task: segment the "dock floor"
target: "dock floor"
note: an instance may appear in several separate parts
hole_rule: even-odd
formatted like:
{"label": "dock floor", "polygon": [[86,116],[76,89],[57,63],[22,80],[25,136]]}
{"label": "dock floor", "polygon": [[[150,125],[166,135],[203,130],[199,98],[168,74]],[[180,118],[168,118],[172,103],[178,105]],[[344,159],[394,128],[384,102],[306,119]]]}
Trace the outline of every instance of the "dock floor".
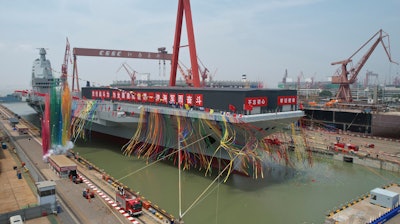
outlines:
{"label": "dock floor", "polygon": [[[370,195],[358,199],[341,208],[336,211],[331,212],[331,213],[327,218],[325,223],[336,223],[340,224],[343,223],[363,224],[368,223],[373,220],[374,220],[390,210],[389,208],[386,208],[370,203]],[[392,185],[384,189],[400,194],[400,186],[396,184]],[[400,216],[397,215],[387,222],[385,223],[399,223],[400,220]]]}
{"label": "dock floor", "polygon": [[[361,134],[353,133],[337,133],[325,131],[321,129],[312,129],[304,131],[307,141],[308,145],[313,148],[318,149],[322,151],[329,151],[328,147],[333,145],[336,141],[337,137],[339,137],[341,142],[347,144],[353,144],[359,146],[359,151],[356,153],[361,156],[367,156],[388,161],[395,163],[400,163],[400,139],[393,139],[381,138],[377,137],[365,136]],[[368,144],[374,144],[374,149],[367,146]]]}
{"label": "dock floor", "polygon": [[[0,202],[0,213],[5,213],[15,211],[29,206],[33,206],[37,204],[37,199],[35,194],[31,185],[34,185],[33,180],[31,180],[30,175],[23,170],[21,172],[21,179],[18,178],[17,174],[17,170],[14,170],[14,166],[15,167],[21,168],[21,163],[16,156],[13,151],[8,149],[1,149],[0,156]],[[48,217],[43,217],[33,220],[29,220],[25,223],[35,224],[44,224],[51,223]],[[3,133],[0,133],[1,137]],[[8,144],[7,147],[11,147]]]}

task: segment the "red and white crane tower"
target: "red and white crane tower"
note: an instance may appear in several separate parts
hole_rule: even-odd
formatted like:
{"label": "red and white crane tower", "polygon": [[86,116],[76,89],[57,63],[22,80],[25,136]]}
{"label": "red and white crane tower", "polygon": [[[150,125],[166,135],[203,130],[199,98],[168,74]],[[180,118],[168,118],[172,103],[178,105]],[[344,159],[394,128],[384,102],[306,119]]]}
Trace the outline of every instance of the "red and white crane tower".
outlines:
{"label": "red and white crane tower", "polygon": [[[339,89],[336,98],[341,101],[348,102],[352,102],[352,97],[350,89],[350,85],[356,82],[358,74],[372,53],[379,43],[381,43],[388,57],[390,62],[397,64],[396,62],[392,61],[390,53],[390,42],[387,47],[383,40],[386,36],[389,40],[389,35],[381,29],[374,35],[365,43],[354,53],[348,58],[344,60],[336,62],[331,63],[331,65],[335,65],[340,64],[341,66],[336,72],[334,76],[332,76],[332,84],[340,84]],[[350,70],[347,67],[347,65],[352,62],[352,58],[364,47],[371,41],[376,37],[377,38],[368,51],[364,55],[360,60],[354,68],[351,64]],[[348,77],[350,74],[350,78]]]}

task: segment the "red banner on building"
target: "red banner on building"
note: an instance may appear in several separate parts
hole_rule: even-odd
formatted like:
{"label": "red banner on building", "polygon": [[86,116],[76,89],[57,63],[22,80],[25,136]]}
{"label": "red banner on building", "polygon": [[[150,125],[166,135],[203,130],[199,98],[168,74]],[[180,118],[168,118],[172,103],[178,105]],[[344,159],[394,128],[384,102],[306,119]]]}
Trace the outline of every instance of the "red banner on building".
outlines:
{"label": "red banner on building", "polygon": [[268,102],[267,97],[246,97],[245,99],[245,103],[243,104],[248,105],[254,107],[256,107],[267,106]]}
{"label": "red banner on building", "polygon": [[115,90],[110,91],[106,90],[91,90],[91,99],[109,99],[121,101],[130,101],[146,103],[150,103],[177,104],[182,105],[186,104],[192,106],[203,107],[203,94],[190,94],[178,93],[142,92],[135,91]]}
{"label": "red banner on building", "polygon": [[278,96],[278,105],[293,105],[297,104],[297,96]]}

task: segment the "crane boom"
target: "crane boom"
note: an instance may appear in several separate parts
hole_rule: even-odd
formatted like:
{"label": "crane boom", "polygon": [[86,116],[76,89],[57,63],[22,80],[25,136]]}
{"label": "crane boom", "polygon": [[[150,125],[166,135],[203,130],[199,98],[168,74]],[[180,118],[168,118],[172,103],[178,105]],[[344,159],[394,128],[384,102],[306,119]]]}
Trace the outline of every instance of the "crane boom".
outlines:
{"label": "crane boom", "polygon": [[198,61],[201,65],[201,68],[199,65],[199,74],[201,74],[201,86],[204,87],[206,86],[206,79],[208,78],[209,74],[209,70],[204,65],[198,56]]}
{"label": "crane boom", "polygon": [[185,73],[185,72],[181,66],[179,62],[177,65],[177,67],[181,73],[183,77],[184,78],[187,85],[189,86],[193,86],[193,80],[191,75],[191,71],[184,66],[188,72],[189,73]]}
{"label": "crane boom", "polygon": [[[352,98],[350,88],[350,84],[354,84],[357,79],[358,74],[365,64],[379,43],[381,43],[388,57],[390,62],[397,64],[399,63],[392,61],[390,53],[390,48],[386,46],[383,39],[390,36],[381,29],[374,35],[365,43],[354,53],[347,59],[340,61],[331,63],[331,65],[335,65],[340,64],[341,66],[337,71],[333,77],[332,75],[332,84],[340,84],[339,88],[336,98],[340,100],[347,102],[351,102]],[[367,52],[363,56],[360,60],[355,67],[351,67],[349,71],[346,66],[351,62],[354,55],[355,55],[371,41],[376,37],[378,37]],[[350,78],[347,77],[350,75]]]}
{"label": "crane boom", "polygon": [[117,71],[118,73],[122,67],[124,68],[130,77],[131,79],[131,86],[135,86],[136,74],[137,72],[133,69],[125,62],[124,63],[123,62]]}

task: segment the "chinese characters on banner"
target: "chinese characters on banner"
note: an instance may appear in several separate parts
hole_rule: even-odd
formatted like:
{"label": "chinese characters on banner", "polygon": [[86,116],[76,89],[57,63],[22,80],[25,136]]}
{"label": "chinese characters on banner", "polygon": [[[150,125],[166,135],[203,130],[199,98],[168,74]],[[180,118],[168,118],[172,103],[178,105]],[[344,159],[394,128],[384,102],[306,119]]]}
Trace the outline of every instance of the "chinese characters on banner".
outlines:
{"label": "chinese characters on banner", "polygon": [[[108,90],[92,90],[91,93],[93,99],[108,99],[122,101],[127,101],[147,103],[153,103],[168,104],[184,106],[183,105],[202,107],[204,106],[204,101],[203,94],[196,94],[190,93],[186,94],[182,93],[151,92],[130,91],[116,90],[109,91]],[[258,97],[245,97],[244,108],[246,110],[251,110],[255,107],[264,107],[268,105],[268,98],[265,96]],[[297,96],[277,96],[277,102],[278,106],[287,105],[293,105],[297,104]]]}
{"label": "chinese characters on banner", "polygon": [[129,101],[147,103],[156,103],[185,105],[203,107],[203,94],[194,94],[172,93],[150,92],[127,91],[115,90],[111,91],[105,90],[92,90],[91,94],[93,99],[109,99],[121,101]]}
{"label": "chinese characters on banner", "polygon": [[297,96],[278,96],[278,105],[293,105],[297,104]]}
{"label": "chinese characters on banner", "polygon": [[267,106],[268,101],[267,98],[268,97],[246,97],[245,100],[245,105],[252,106],[252,107],[256,107]]}

